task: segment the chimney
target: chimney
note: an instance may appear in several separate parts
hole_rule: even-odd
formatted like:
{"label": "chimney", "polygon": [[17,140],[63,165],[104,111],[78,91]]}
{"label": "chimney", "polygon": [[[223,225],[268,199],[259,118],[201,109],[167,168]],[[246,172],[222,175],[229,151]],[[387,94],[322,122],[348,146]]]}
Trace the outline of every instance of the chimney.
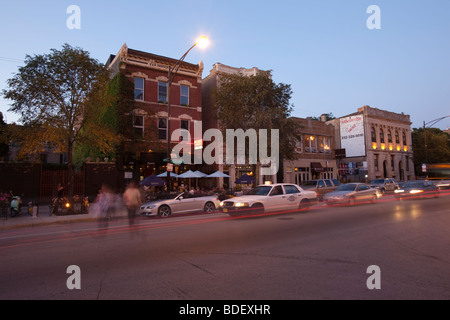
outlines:
{"label": "chimney", "polygon": [[326,114],[322,114],[320,118],[322,122],[326,122]]}

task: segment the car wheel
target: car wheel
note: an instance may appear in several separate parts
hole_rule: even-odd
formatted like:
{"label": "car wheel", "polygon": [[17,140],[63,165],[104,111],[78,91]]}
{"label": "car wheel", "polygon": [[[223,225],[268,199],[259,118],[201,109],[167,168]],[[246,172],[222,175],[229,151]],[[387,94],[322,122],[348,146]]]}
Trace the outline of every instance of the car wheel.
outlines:
{"label": "car wheel", "polygon": [[301,201],[299,205],[299,209],[303,211],[307,211],[309,208],[310,204],[308,199],[305,199],[301,200]]}
{"label": "car wheel", "polygon": [[377,201],[377,196],[375,195],[373,195],[371,201],[372,203],[376,203]]}
{"label": "car wheel", "polygon": [[258,203],[256,204],[255,204],[251,206],[251,210],[250,213],[253,214],[260,214],[264,213],[264,208],[262,204]]}
{"label": "car wheel", "polygon": [[169,206],[165,205],[161,206],[158,210],[158,215],[161,217],[167,217],[171,214],[171,210]]}
{"label": "car wheel", "polygon": [[354,197],[350,197],[348,203],[350,206],[354,206],[355,204],[355,198]]}
{"label": "car wheel", "polygon": [[213,213],[215,209],[215,207],[214,203],[210,202],[207,202],[204,207],[204,212],[209,213]]}

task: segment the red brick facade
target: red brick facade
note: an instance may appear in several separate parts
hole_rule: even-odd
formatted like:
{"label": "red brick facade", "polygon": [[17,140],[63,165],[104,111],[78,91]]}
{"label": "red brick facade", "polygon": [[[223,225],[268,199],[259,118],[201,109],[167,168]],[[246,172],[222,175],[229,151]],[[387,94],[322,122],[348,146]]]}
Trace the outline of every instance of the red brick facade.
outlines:
{"label": "red brick facade", "polygon": [[[167,122],[168,111],[167,97],[161,100],[159,93],[167,92],[168,73],[169,69],[174,67],[178,60],[144,52],[130,49],[124,44],[117,55],[110,58],[107,64],[113,75],[121,72],[134,84],[137,77],[139,83],[133,87],[138,93],[138,97],[134,101],[134,109],[129,116],[130,136],[126,137],[124,151],[132,161],[125,160],[125,163],[129,162],[138,163],[145,168],[146,172],[140,172],[141,177],[153,173],[159,173],[165,170],[163,159],[167,157],[167,129],[159,130],[160,118]],[[194,136],[194,121],[202,121],[202,105],[201,88],[203,65],[200,61],[198,65],[182,62],[172,81],[170,92],[170,134],[181,127],[181,123],[188,126],[192,140]],[[159,90],[159,83],[166,84],[166,89]],[[181,101],[181,89],[182,85],[184,92],[183,96],[184,105]],[[171,144],[171,149],[179,142],[174,140]],[[143,82],[143,88],[139,87]]]}

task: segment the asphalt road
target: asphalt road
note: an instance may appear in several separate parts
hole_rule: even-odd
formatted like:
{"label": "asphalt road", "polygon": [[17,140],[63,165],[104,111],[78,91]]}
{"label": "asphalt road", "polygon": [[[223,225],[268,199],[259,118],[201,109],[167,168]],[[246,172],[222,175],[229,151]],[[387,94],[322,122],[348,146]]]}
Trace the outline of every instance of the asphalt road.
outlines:
{"label": "asphalt road", "polygon": [[[113,221],[107,224],[89,222],[1,231],[0,236],[0,299],[103,299],[248,300],[362,299],[450,299],[450,195],[436,199],[389,201],[351,207],[316,207],[305,213],[289,213],[251,218],[232,218],[220,213],[172,217],[167,219],[141,218],[131,227],[126,220]],[[381,288],[369,289],[367,285],[369,277]],[[68,289],[68,278],[72,284],[79,284],[81,289]],[[68,266],[79,266],[79,272],[68,271]],[[375,265],[380,272],[368,272],[368,267]]]}

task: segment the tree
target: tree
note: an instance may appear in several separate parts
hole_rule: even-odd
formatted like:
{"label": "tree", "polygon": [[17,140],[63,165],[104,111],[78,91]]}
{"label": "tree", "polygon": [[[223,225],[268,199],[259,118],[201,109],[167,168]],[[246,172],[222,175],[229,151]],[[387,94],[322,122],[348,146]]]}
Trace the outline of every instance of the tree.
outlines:
{"label": "tree", "polygon": [[13,77],[7,81],[9,88],[2,91],[4,97],[13,101],[9,110],[21,115],[20,121],[24,126],[26,134],[22,135],[19,140],[20,150],[24,153],[34,153],[43,151],[46,146],[54,147],[55,152],[68,153],[68,195],[73,196],[73,148],[76,143],[88,140],[105,152],[111,151],[117,141],[117,137],[108,127],[95,125],[95,120],[99,112],[99,107],[108,105],[107,83],[109,82],[109,73],[105,66],[89,56],[88,52],[64,43],[61,50],[51,49],[51,53],[32,56],[26,55],[25,64]]}
{"label": "tree", "polygon": [[[322,114],[325,115],[325,121],[329,121],[335,119],[336,119],[333,114],[332,112],[328,113]],[[321,117],[312,117],[312,121],[313,120],[321,121]]]}
{"label": "tree", "polygon": [[9,147],[7,143],[8,141],[9,140],[4,138],[6,138],[7,130],[7,125],[4,121],[3,119],[3,115],[0,111],[0,160],[3,160],[8,159],[8,155]]}
{"label": "tree", "polygon": [[425,147],[425,143],[424,128],[413,128],[412,135],[412,144],[414,155],[414,163],[416,174],[421,173],[421,167],[424,162],[430,164],[435,163],[450,163],[450,135],[437,128],[426,128],[426,150]]}
{"label": "tree", "polygon": [[[249,129],[255,129],[258,133],[260,129],[279,129],[279,143],[280,159],[295,159],[295,145],[297,136],[295,123],[289,117],[292,110],[290,103],[292,92],[290,85],[281,83],[277,85],[272,79],[270,71],[261,71],[257,74],[252,76],[247,76],[240,74],[226,74],[220,76],[220,84],[215,93],[217,113],[219,124],[222,130],[229,129],[242,129],[245,131]],[[269,140],[268,145],[272,145]]]}

